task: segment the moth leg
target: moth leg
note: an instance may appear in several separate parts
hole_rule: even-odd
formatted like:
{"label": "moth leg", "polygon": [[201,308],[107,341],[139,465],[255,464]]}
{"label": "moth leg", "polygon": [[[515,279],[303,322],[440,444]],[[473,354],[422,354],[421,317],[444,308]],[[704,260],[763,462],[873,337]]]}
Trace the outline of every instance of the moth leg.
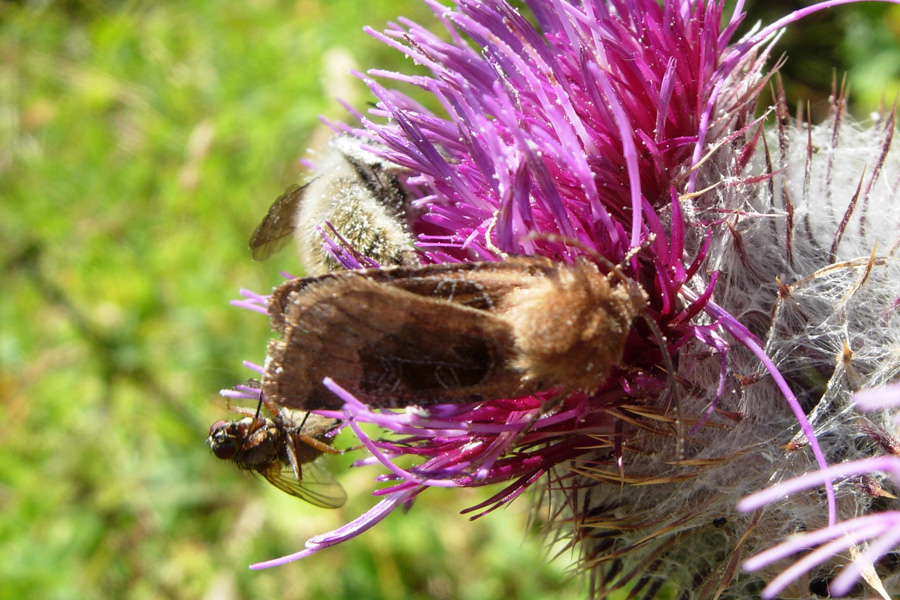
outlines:
{"label": "moth leg", "polygon": [[500,211],[495,211],[487,228],[485,234],[485,244],[488,250],[497,257],[505,260],[510,256],[498,248],[491,240],[491,235],[496,225]]}
{"label": "moth leg", "polygon": [[684,457],[684,427],[682,417],[681,405],[677,382],[675,378],[675,370],[674,363],[667,349],[667,341],[657,323],[647,314],[646,310],[642,310],[642,317],[658,343],[666,371],[668,383],[668,387],[671,391],[671,399],[669,404],[673,412],[676,434],[676,460],[680,462]]}
{"label": "moth leg", "polygon": [[286,445],[286,453],[291,467],[297,481],[302,481],[302,472],[297,457],[295,443],[289,441]]}
{"label": "moth leg", "polygon": [[648,248],[656,239],[656,233],[650,233],[645,241],[639,246],[631,248],[625,255],[622,261],[616,266],[620,269],[630,261],[635,256],[640,252]]}
{"label": "moth leg", "polygon": [[[307,434],[302,433],[305,424],[311,413],[307,412],[298,429],[299,433],[298,437],[300,441],[322,453],[333,454],[342,454],[349,450],[358,450],[365,447],[361,444],[342,450],[337,449],[327,443]],[[327,432],[327,434],[341,426],[341,422],[339,422]]]}
{"label": "moth leg", "polygon": [[537,421],[543,416],[555,411],[563,405],[563,402],[568,395],[568,393],[564,391],[558,393],[548,400],[542,402],[540,406],[535,410],[525,425],[513,438],[508,445],[510,448],[514,446],[526,435],[531,431]]}
{"label": "moth leg", "polygon": [[334,454],[343,454],[344,451],[335,448],[310,436],[301,433],[298,438],[304,443],[323,453]]}
{"label": "moth leg", "polygon": [[[269,411],[273,416],[278,416],[280,413],[279,409],[269,400],[265,396],[260,388],[259,393],[259,398],[260,406],[264,405]],[[258,414],[259,409],[258,407],[257,412]]]}
{"label": "moth leg", "polygon": [[246,417],[257,417],[257,409],[252,409],[244,407],[238,406],[231,406],[229,403],[228,409],[233,412]]}

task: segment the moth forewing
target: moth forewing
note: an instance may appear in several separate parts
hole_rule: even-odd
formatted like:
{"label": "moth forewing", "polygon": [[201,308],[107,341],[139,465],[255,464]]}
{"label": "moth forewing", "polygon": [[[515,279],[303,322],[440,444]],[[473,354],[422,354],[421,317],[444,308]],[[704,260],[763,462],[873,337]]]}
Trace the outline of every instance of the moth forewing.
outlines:
{"label": "moth forewing", "polygon": [[262,388],[275,404],[303,409],[338,408],[342,403],[320,383],[328,376],[367,405],[383,407],[469,402],[495,398],[514,398],[553,388],[565,392],[597,389],[621,359],[633,319],[641,312],[646,301],[640,286],[633,282],[613,280],[584,259],[569,266],[538,257],[516,257],[507,261],[434,265],[416,268],[372,269],[290,281],[274,291],[269,307],[273,328],[283,333],[282,340],[270,342]]}
{"label": "moth forewing", "polygon": [[[417,295],[438,299],[472,308],[493,311],[508,294],[533,280],[543,279],[557,270],[558,264],[541,257],[513,257],[506,261],[433,264],[416,267],[390,267],[353,271],[354,275],[404,290]],[[284,332],[285,312],[293,301],[292,294],[302,294],[302,290],[310,285],[345,279],[349,274],[345,271],[338,271],[320,276],[289,280],[273,290],[268,304],[271,326],[275,331]]]}
{"label": "moth forewing", "polygon": [[347,272],[345,277],[327,277],[290,296],[291,301],[284,315],[285,327],[282,340],[270,342],[262,385],[266,397],[276,404],[293,408],[340,408],[342,402],[323,386],[322,379],[330,377],[362,401],[378,407],[399,407],[416,404],[475,402],[517,389],[523,374],[512,365],[515,354],[512,329],[509,323],[490,312],[452,303],[438,297],[421,296],[388,284],[376,282],[362,275]]}

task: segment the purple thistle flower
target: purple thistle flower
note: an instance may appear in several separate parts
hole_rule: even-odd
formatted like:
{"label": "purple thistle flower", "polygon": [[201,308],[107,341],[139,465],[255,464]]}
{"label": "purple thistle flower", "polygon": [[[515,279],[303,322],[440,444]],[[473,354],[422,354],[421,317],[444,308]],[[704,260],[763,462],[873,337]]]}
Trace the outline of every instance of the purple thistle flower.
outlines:
{"label": "purple thistle flower", "polygon": [[[417,217],[412,227],[424,262],[495,261],[507,254],[542,255],[567,264],[586,257],[607,273],[614,263],[647,293],[647,307],[631,328],[622,360],[598,388],[561,397],[554,389],[527,397],[392,411],[370,408],[327,379],[326,386],[345,402],[342,410],[321,413],[346,420],[372,456],[357,464],[381,464],[386,470],[380,504],[354,522],[308,541],[304,551],[253,567],[280,565],[359,535],[430,487],[501,486],[490,499],[469,511],[480,517],[539,484],[550,507],[550,529],[580,551],[579,568],[589,573],[597,596],[633,584],[633,594],[651,599],[665,583],[684,589],[684,597],[739,598],[757,594],[772,573],[740,573],[739,562],[797,530],[832,526],[867,503],[835,495],[831,477],[816,473],[825,493],[747,516],[734,510],[739,498],[770,483],[843,460],[847,439],[832,411],[845,411],[851,363],[835,366],[831,345],[843,326],[869,327],[887,292],[858,285],[850,298],[865,308],[848,320],[843,299],[865,264],[853,262],[889,224],[866,228],[858,222],[878,203],[868,193],[866,209],[848,209],[844,175],[825,186],[830,199],[820,202],[808,168],[794,177],[793,137],[783,127],[769,136],[752,114],[767,78],[763,68],[775,31],[814,10],[849,1],[820,3],[735,43],[731,40],[743,16],[739,7],[723,27],[722,3],[696,1],[529,1],[538,29],[502,0],[459,0],[450,8],[428,1],[446,29],[444,39],[405,19],[374,36],[431,70],[428,77],[373,70],[362,76],[379,101],[356,129],[337,124],[334,128],[373,141],[368,150],[405,169]],[[897,367],[883,351],[870,359],[860,380],[870,388],[895,378]],[[326,231],[326,246],[347,269],[373,265]],[[442,106],[440,116],[379,80],[416,86]],[[812,226],[823,209],[839,214],[824,233]],[[266,298],[247,292],[241,305],[265,313]],[[886,434],[878,422],[851,434],[871,440]],[[358,425],[371,422],[392,435],[373,440]],[[400,468],[395,460],[411,454],[421,459],[414,468]],[[810,568],[835,564],[833,552]]]}

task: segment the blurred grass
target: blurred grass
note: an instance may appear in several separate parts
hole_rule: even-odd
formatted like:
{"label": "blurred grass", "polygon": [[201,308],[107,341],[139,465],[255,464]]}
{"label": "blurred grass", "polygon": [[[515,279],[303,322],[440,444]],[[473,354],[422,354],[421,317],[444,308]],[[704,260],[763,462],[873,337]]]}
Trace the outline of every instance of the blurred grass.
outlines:
{"label": "blurred grass", "polygon": [[525,504],[470,525],[458,512],[476,499],[470,494],[432,494],[407,517],[396,515],[375,533],[288,567],[251,573],[247,564],[298,550],[306,538],[345,523],[374,504],[370,470],[340,477],[353,498],[343,510],[327,511],[305,505],[215,459],[203,443],[210,423],[229,416],[216,391],[247,378],[241,359],[262,360],[268,332],[265,320],[227,305],[241,286],[265,291],[278,281],[278,269],[300,270],[289,251],[267,264],[251,263],[245,241],[271,202],[299,173],[298,163],[318,126],[317,115],[344,116],[332,97],[336,92],[359,107],[370,99],[361,85],[344,73],[352,55],[363,65],[401,66],[402,58],[360,32],[364,24],[382,25],[399,14],[429,20],[421,3],[388,1],[207,3],[196,1],[2,5],[0,48],[0,235],[3,275],[0,309],[0,390],[5,427],[0,432],[0,598],[422,598],[573,597],[563,581],[564,560],[544,566],[538,537],[524,533]]}
{"label": "blurred grass", "polygon": [[[585,588],[563,575],[569,559],[545,560],[537,532],[526,533],[526,501],[472,523],[457,513],[484,495],[432,490],[406,515],[396,514],[363,537],[286,567],[250,573],[247,564],[296,551],[307,537],[345,523],[371,506],[372,471],[343,468],[353,457],[341,457],[335,470],[352,498],[342,510],[328,511],[308,506],[214,459],[203,442],[211,422],[229,416],[216,391],[247,378],[241,359],[262,360],[268,334],[264,319],[228,306],[240,286],[267,291],[281,269],[300,271],[290,251],[264,264],[250,262],[245,241],[270,203],[301,172],[296,162],[316,139],[318,114],[342,118],[335,94],[360,107],[372,99],[356,81],[344,75],[353,56],[359,68],[411,69],[408,62],[360,32],[365,23],[378,28],[399,14],[427,24],[434,19],[420,2],[379,0],[331,2],[258,0],[246,3],[108,1],[0,3],[0,411],[5,424],[0,433],[0,598],[485,598],[582,598]],[[898,14],[889,17],[853,17],[856,34],[872,40],[871,28],[891,32]],[[865,65],[883,47],[856,45],[854,59]]]}

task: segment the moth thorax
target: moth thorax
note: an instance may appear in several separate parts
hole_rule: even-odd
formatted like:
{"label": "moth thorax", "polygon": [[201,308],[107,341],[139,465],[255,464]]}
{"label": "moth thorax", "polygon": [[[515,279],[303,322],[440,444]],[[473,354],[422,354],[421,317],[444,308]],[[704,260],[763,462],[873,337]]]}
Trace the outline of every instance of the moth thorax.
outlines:
{"label": "moth thorax", "polygon": [[[322,455],[323,451],[301,440],[300,442],[296,442],[294,446],[297,463],[302,465],[313,461]],[[321,439],[316,440],[323,443],[329,443],[327,440]]]}
{"label": "moth thorax", "polygon": [[545,388],[560,387],[566,390],[591,390],[600,385],[613,367],[621,361],[627,336],[636,311],[624,285],[615,286],[590,263],[579,262],[574,265],[560,268],[557,276],[540,279],[531,285],[514,291],[504,304],[506,315],[513,325],[519,354],[516,366],[524,372],[524,379]]}

